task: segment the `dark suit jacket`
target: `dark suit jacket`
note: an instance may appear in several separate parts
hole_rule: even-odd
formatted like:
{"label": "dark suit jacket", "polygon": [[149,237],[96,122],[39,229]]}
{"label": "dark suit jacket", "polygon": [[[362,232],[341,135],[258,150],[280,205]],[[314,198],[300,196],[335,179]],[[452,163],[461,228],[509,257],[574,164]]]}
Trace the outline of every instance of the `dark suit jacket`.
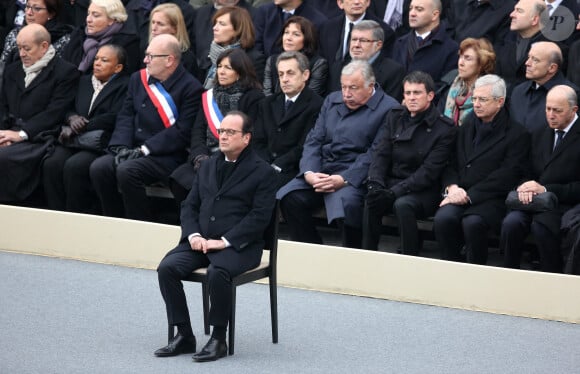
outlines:
{"label": "dark suit jacket", "polygon": [[567,78],[576,85],[580,86],[580,70],[578,67],[578,61],[580,61],[580,39],[571,45],[569,52],[569,57],[567,74]]}
{"label": "dark suit jacket", "polygon": [[[406,74],[405,68],[398,62],[385,56],[384,52],[382,50],[371,65],[375,75],[376,83],[390,96],[400,102],[403,97],[402,91],[403,87],[403,79]],[[327,91],[331,92],[341,90],[340,76],[343,65],[344,64],[336,60],[330,71],[329,87]]]}
{"label": "dark suit jacket", "polygon": [[181,244],[188,251],[188,236],[194,233],[199,233],[206,238],[219,239],[224,236],[232,245],[224,250],[207,253],[209,260],[215,266],[227,269],[249,269],[256,266],[260,261],[264,243],[263,234],[270,221],[275,203],[275,193],[274,170],[263,160],[256,155],[251,148],[246,148],[238,158],[236,168],[220,189],[217,183],[217,167],[224,158],[223,154],[219,152],[203,163],[194,178],[192,189],[186,200],[181,205]]}
{"label": "dark suit jacket", "polygon": [[536,89],[536,83],[532,81],[526,81],[516,86],[513,90],[509,100],[510,117],[514,121],[518,123],[531,132],[535,130],[544,128],[548,126],[545,113],[546,97],[549,90],[555,86],[560,85],[568,85],[574,88],[578,95],[579,89],[571,82],[566,79],[561,72],[559,72],[543,85]]}
{"label": "dark suit jacket", "polygon": [[163,82],[163,86],[171,96],[178,110],[178,118],[172,126],[165,128],[157,110],[148,95],[141,81],[140,72],[136,72],[131,75],[125,100],[122,108],[117,117],[114,131],[109,146],[120,145],[132,148],[145,144],[151,152],[151,156],[167,156],[172,158],[172,162],[184,162],[186,153],[186,149],[189,145],[192,124],[200,107],[202,88],[201,84],[179,65],[172,75]]}
{"label": "dark suit jacket", "polygon": [[257,119],[255,123],[252,144],[257,153],[270,164],[274,164],[282,169],[278,179],[280,187],[298,174],[299,163],[302,152],[304,140],[316,121],[322,105],[323,99],[306,86],[287,114],[284,109],[285,97],[284,93],[278,93],[268,97],[260,103]]}
{"label": "dark suit jacket", "polygon": [[[275,53],[279,53],[282,51],[274,45],[276,41],[282,32],[283,22],[282,8],[272,3],[269,4],[265,4],[257,8],[254,17],[254,23],[256,34],[256,41],[255,48],[267,57]],[[328,18],[304,0],[301,5],[295,9],[294,15],[303,17],[308,19],[319,29],[321,24]]]}
{"label": "dark suit jacket", "polygon": [[[32,140],[38,135],[44,132],[57,130],[59,125],[63,122],[65,113],[71,108],[74,101],[74,93],[77,89],[79,74],[76,67],[55,56],[27,88],[23,85],[25,75],[20,60],[6,67],[2,89],[0,96],[0,129],[22,129],[27,132],[28,136]],[[22,119],[21,124],[15,124],[14,119]]]}
{"label": "dark suit jacket", "polygon": [[[321,25],[318,31],[319,37],[319,47],[320,55],[326,59],[331,67],[336,61],[342,62],[343,50],[343,42],[345,34],[345,20],[346,15],[343,15],[329,19]],[[389,51],[392,45],[394,38],[394,33],[390,27],[385,24],[382,20],[367,12],[363,19],[376,21],[380,24],[384,32],[383,51]]]}
{"label": "dark suit jacket", "polygon": [[[107,44],[115,44],[124,47],[127,53],[127,63],[125,69],[129,74],[137,70],[141,66],[142,58],[140,55],[139,44],[139,37],[130,22],[126,21],[118,33],[114,35]],[[83,44],[86,38],[87,38],[84,27],[75,29],[72,33],[70,41],[62,53],[62,58],[67,61],[78,67],[83,57]],[[86,73],[87,74],[92,73],[92,64]]]}
{"label": "dark suit jacket", "polygon": [[423,71],[431,75],[435,82],[439,81],[443,75],[457,67],[458,55],[458,44],[446,34],[443,23],[438,27],[423,44],[415,51],[414,55],[409,55],[409,38],[415,38],[415,34],[414,30],[401,37],[396,40],[392,50],[392,58],[404,66],[407,72],[411,72],[417,70]]}
{"label": "dark suit jacket", "polygon": [[532,145],[530,157],[531,161],[531,167],[527,176],[526,180],[534,180],[543,185],[549,191],[555,193],[558,198],[559,204],[558,211],[541,213],[534,215],[534,220],[542,223],[557,235],[559,232],[561,215],[567,210],[580,202],[580,120],[577,120],[557,148],[553,150],[555,131],[547,126],[534,132],[532,136]]}
{"label": "dark suit jacket", "polygon": [[503,41],[508,34],[511,21],[510,14],[513,11],[516,0],[491,0],[486,3],[482,3],[478,5],[478,0],[468,0],[466,1],[454,1],[454,12],[456,17],[455,32],[455,40],[459,43],[468,37],[478,38],[485,37],[492,43]]}
{"label": "dark suit jacket", "polygon": [[509,191],[516,187],[525,170],[530,141],[530,136],[522,127],[510,121],[506,110],[502,109],[492,121],[496,126],[488,136],[482,140],[478,146],[474,147],[475,128],[477,119],[473,113],[468,116],[463,125],[459,127],[455,153],[443,174],[442,181],[444,187],[453,184],[465,189],[471,201],[470,206],[465,210],[464,215],[474,214],[482,216],[488,224],[498,230],[505,213],[505,199]]}
{"label": "dark suit jacket", "polygon": [[90,111],[89,108],[94,91],[91,80],[91,75],[84,75],[80,79],[75,101],[74,110],[66,114],[65,118],[78,114],[90,120],[86,127],[86,131],[98,130],[99,129],[112,133],[115,125],[116,116],[121,108],[127,92],[127,87],[129,79],[129,75],[120,75],[116,76],[106,84],[97,96]]}

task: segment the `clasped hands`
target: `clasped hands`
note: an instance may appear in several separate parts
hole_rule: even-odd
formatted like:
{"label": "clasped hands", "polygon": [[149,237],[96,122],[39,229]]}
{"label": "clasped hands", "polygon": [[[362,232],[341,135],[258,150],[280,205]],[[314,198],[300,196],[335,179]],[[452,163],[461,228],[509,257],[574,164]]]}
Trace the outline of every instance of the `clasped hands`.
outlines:
{"label": "clasped hands", "polygon": [[546,192],[546,188],[535,181],[531,180],[524,183],[520,185],[517,189],[519,199],[524,205],[532,202],[534,196],[542,193]]}
{"label": "clasped hands", "polygon": [[225,244],[223,240],[210,239],[206,239],[200,236],[192,236],[189,242],[192,250],[197,251],[203,252],[205,255],[209,252],[214,251],[221,250],[225,248]]}
{"label": "clasped hands", "polygon": [[129,147],[118,145],[120,146],[113,146],[109,147],[109,151],[114,155],[114,163],[117,168],[121,163],[125,161],[139,158],[143,156],[143,154],[140,148],[127,148]]}
{"label": "clasped hands", "polygon": [[12,145],[13,143],[17,143],[21,141],[22,141],[22,139],[19,134],[19,131],[7,130],[2,130],[4,131],[0,131],[0,147],[4,147]]}
{"label": "clasped hands", "polygon": [[383,206],[392,207],[392,206],[396,199],[395,193],[390,189],[384,188],[381,184],[377,182],[369,181],[367,184],[367,188],[368,192],[366,197],[366,201],[367,205],[372,206]]}
{"label": "clasped hands", "polygon": [[306,182],[312,186],[316,192],[329,193],[334,192],[339,189],[345,186],[346,183],[342,176],[338,175],[329,175],[324,173],[314,172],[310,172],[303,175]]}
{"label": "clasped hands", "polygon": [[58,141],[62,144],[66,144],[74,135],[78,135],[86,130],[86,127],[89,122],[88,118],[75,114],[68,117],[67,121],[69,126],[62,126],[61,131],[59,135]]}
{"label": "clasped hands", "polygon": [[447,191],[445,197],[441,202],[439,206],[441,207],[448,204],[463,205],[467,205],[470,201],[469,196],[465,190],[457,185],[454,184],[447,187]]}

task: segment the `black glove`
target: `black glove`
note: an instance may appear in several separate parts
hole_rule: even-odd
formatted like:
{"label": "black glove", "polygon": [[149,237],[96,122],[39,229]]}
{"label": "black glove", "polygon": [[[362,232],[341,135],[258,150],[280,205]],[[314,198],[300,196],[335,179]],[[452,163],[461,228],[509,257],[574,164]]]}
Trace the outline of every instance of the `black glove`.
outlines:
{"label": "black glove", "polygon": [[368,181],[367,184],[367,191],[370,192],[374,190],[379,190],[384,189],[384,186],[377,182],[373,181]]}
{"label": "black glove", "polygon": [[369,185],[369,191],[367,195],[366,200],[367,205],[374,207],[378,207],[385,206],[391,208],[393,204],[396,199],[396,197],[393,191],[389,189],[381,188],[372,188],[371,189]]}
{"label": "black glove", "polygon": [[199,170],[200,167],[202,162],[205,160],[209,159],[210,156],[209,156],[205,154],[200,154],[196,156],[193,158],[192,163],[194,165],[194,169],[195,171]]}
{"label": "black glove", "polygon": [[74,133],[70,126],[62,126],[60,134],[58,138],[59,142],[64,145],[68,144],[70,140]]}
{"label": "black glove", "polygon": [[68,123],[72,129],[76,134],[78,134],[84,131],[89,121],[84,117],[76,114],[69,117],[68,118]]}
{"label": "black glove", "polygon": [[116,167],[120,165],[123,162],[130,160],[139,158],[143,156],[143,154],[140,149],[141,148],[128,149],[130,148],[124,148],[119,151],[116,155],[114,159],[114,162]]}

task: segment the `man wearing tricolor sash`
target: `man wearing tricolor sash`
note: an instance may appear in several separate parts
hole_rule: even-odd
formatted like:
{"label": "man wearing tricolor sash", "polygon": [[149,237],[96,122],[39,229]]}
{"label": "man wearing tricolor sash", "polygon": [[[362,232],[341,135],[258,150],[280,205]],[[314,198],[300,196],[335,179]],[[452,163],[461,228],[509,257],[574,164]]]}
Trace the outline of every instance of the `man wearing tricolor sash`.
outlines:
{"label": "man wearing tricolor sash", "polygon": [[146,51],[144,61],[146,68],[133,74],[130,79],[127,96],[117,119],[115,128],[109,146],[109,153],[94,161],[90,169],[91,180],[99,197],[104,215],[142,220],[153,220],[152,214],[145,191],[145,186],[165,179],[178,166],[185,161],[192,123],[199,108],[202,89],[201,84],[186,71],[180,63],[181,53],[177,39],[171,35],[159,35],[151,41]]}

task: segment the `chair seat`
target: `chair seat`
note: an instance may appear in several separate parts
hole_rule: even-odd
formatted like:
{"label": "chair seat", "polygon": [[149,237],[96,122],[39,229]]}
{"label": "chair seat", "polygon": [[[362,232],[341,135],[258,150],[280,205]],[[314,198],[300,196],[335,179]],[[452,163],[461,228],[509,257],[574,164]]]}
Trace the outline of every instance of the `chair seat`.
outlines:
{"label": "chair seat", "polygon": [[[258,266],[252,269],[245,272],[244,274],[251,272],[257,271],[258,270],[267,269],[269,266],[269,261],[265,261],[263,260]],[[207,268],[199,268],[195,270],[194,269],[193,274],[198,275],[206,275],[207,273]]]}

